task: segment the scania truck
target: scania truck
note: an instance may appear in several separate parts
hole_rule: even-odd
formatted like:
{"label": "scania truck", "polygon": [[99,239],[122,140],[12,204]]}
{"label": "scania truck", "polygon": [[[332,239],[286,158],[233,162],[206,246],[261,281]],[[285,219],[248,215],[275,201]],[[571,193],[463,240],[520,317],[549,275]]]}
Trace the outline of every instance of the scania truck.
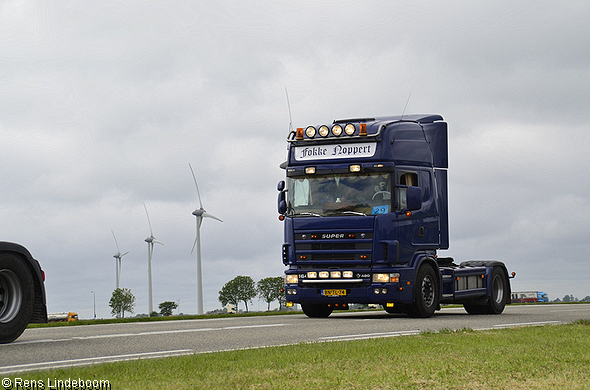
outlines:
{"label": "scania truck", "polygon": [[13,341],[21,335],[29,323],[47,323],[46,299],[44,283],[45,275],[38,262],[24,246],[14,243],[0,241],[0,343],[8,343]]}
{"label": "scania truck", "polygon": [[280,166],[286,171],[286,180],[278,183],[278,218],[284,222],[284,243],[282,247],[282,260],[285,266],[285,292],[288,307],[298,303],[308,317],[327,317],[335,310],[346,310],[351,303],[381,305],[389,314],[402,312],[414,317],[430,318],[443,304],[462,304],[469,314],[500,314],[511,301],[510,275],[504,263],[493,260],[471,260],[456,264],[451,257],[438,257],[437,251],[449,248],[448,195],[447,186],[448,152],[447,124],[440,115],[403,115],[397,116],[336,120],[331,123],[298,128],[289,134],[287,160]]}

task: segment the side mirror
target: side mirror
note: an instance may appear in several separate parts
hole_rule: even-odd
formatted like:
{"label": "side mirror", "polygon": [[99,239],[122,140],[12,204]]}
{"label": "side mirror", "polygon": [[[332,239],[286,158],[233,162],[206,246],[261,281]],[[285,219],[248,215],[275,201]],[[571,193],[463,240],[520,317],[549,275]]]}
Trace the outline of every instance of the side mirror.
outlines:
{"label": "side mirror", "polygon": [[[283,199],[282,201],[279,197],[278,208],[278,213],[282,215],[286,213],[287,211],[287,204],[285,200]],[[283,194],[284,194],[284,192],[280,193]]]}
{"label": "side mirror", "polygon": [[411,211],[420,210],[422,207],[422,191],[420,187],[409,186],[411,187],[407,187],[407,210]]}
{"label": "side mirror", "polygon": [[283,180],[279,182],[277,186],[277,190],[280,192],[282,192],[285,188],[285,180],[284,182]]}

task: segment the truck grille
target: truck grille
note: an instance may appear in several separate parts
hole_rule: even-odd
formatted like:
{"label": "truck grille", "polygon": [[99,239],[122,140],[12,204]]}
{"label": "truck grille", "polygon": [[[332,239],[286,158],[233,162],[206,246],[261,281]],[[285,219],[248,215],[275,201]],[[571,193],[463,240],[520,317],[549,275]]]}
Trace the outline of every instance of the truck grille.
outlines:
{"label": "truck grille", "polygon": [[299,232],[295,234],[295,258],[297,263],[321,263],[338,261],[355,262],[371,262],[372,258],[373,234],[370,232]]}

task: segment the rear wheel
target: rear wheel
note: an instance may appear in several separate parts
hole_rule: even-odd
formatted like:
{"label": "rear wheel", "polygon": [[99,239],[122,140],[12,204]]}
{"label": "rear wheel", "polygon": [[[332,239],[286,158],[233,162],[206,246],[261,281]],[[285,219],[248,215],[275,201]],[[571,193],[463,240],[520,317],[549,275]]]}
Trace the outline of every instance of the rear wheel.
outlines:
{"label": "rear wheel", "polygon": [[0,343],[8,343],[20,336],[27,326],[31,318],[33,309],[34,297],[34,288],[33,279],[30,270],[18,256],[11,254],[0,254]]}
{"label": "rear wheel", "polygon": [[414,288],[414,302],[407,307],[408,316],[422,318],[428,318],[433,315],[439,304],[439,281],[435,271],[430,264],[424,264],[418,271]]}
{"label": "rear wheel", "polygon": [[465,303],[464,306],[465,310],[470,314],[501,314],[505,307],[507,298],[509,294],[509,285],[506,273],[503,268],[499,266],[495,266],[492,271],[491,284],[491,295],[486,304]]}
{"label": "rear wheel", "polygon": [[311,318],[326,318],[332,313],[333,309],[326,304],[302,304],[302,309],[305,315]]}

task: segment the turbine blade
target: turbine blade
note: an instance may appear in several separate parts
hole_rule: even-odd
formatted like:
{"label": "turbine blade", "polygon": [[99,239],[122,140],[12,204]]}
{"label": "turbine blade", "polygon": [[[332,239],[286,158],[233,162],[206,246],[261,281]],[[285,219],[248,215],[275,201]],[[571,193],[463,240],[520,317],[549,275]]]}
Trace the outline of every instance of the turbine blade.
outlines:
{"label": "turbine blade", "polygon": [[120,255],[120,258],[129,253],[129,251],[126,252]]}
{"label": "turbine blade", "polygon": [[119,254],[120,252],[120,251],[116,237],[113,230],[111,229],[112,234],[116,243],[117,248],[118,252]]}
{"label": "turbine blade", "polygon": [[148,214],[147,208],[145,204],[145,202],[143,203],[144,207],[145,211],[146,211],[146,215],[148,220],[148,222],[150,229],[151,236],[153,236],[153,230],[152,232],[151,222],[149,216],[149,212]]}
{"label": "turbine blade", "polygon": [[205,211],[202,215],[202,217],[207,217],[215,219],[221,222],[224,222],[219,218],[214,216],[206,212]]}
{"label": "turbine blade", "polygon": [[153,243],[157,243],[163,245],[165,245],[163,243],[155,239],[154,238]]}
{"label": "turbine blade", "polygon": [[199,200],[200,208],[203,208],[201,199],[200,194],[200,193],[197,182],[196,177],[193,170],[192,166],[189,162],[189,166],[195,183]]}
{"label": "turbine blade", "polygon": [[[194,242],[191,250],[191,254],[192,254],[197,243],[198,235],[196,234]],[[199,218],[197,216],[196,222],[196,226],[197,232],[198,234],[199,224]]]}

